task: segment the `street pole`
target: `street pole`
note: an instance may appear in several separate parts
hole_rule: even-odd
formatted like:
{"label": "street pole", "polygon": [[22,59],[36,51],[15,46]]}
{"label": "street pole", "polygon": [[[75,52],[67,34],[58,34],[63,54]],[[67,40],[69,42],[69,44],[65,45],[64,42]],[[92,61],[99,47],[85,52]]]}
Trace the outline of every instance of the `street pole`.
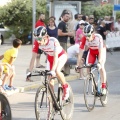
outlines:
{"label": "street pole", "polygon": [[[33,12],[32,16],[32,34],[34,30],[35,29],[36,17],[36,0],[32,0],[32,4],[33,2],[32,7],[32,11],[33,9],[32,14]],[[34,42],[34,40],[33,33],[32,35],[32,46]]]}

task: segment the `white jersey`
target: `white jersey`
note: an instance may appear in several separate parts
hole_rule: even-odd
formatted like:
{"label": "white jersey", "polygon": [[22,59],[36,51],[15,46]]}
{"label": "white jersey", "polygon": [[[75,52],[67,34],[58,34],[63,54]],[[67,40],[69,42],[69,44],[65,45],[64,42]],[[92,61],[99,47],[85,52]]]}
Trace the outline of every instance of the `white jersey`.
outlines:
{"label": "white jersey", "polygon": [[67,50],[68,58],[72,58],[76,57],[76,56],[79,52],[79,44],[77,44],[70,46]]}
{"label": "white jersey", "polygon": [[86,45],[91,49],[98,49],[102,47],[103,47],[103,39],[101,35],[99,34],[93,34],[95,35],[94,40],[90,41],[90,42],[86,40],[86,37],[84,36],[81,41],[80,46],[81,49],[84,49],[85,44]]}
{"label": "white jersey", "polygon": [[61,47],[59,42],[56,38],[52,37],[49,37],[49,41],[48,41],[47,45],[42,46],[42,45],[39,46],[39,50],[40,49],[46,53],[47,54],[51,56],[54,56],[54,52],[57,51],[58,53],[58,54],[62,52],[63,48]]}

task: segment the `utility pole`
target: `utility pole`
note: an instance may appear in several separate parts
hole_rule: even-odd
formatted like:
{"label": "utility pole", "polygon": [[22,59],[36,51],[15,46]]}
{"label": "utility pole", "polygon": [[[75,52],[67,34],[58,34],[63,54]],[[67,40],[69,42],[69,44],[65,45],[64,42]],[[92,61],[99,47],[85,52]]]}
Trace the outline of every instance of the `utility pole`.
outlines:
{"label": "utility pole", "polygon": [[[32,14],[32,34],[34,29],[35,29],[36,17],[36,0],[32,0],[32,11],[33,9]],[[34,41],[33,33],[32,36],[32,45]]]}

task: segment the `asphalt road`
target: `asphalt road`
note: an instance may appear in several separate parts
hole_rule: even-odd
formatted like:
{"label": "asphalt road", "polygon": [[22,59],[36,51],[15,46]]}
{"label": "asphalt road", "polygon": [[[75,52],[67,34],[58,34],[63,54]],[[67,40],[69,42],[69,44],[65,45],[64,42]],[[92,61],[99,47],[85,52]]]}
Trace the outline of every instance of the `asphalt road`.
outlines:
{"label": "asphalt road", "polygon": [[[70,81],[69,83],[71,84],[74,94],[74,106],[75,106],[74,110],[73,119],[71,120],[84,120],[82,119],[89,120],[120,120],[120,109],[119,111],[120,105],[120,61],[119,63],[120,57],[120,52],[113,52],[113,54],[112,56],[109,52],[107,55],[106,69],[107,73],[107,78],[109,86],[109,93],[108,100],[108,104],[106,107],[102,107],[102,106],[99,100],[96,101],[96,105],[93,111],[89,113],[85,106],[83,94],[83,80],[78,80]],[[35,91],[37,90],[28,91],[28,92],[13,94],[13,95],[8,97],[9,100],[11,105],[13,117],[13,120],[35,120],[34,103]],[[61,120],[60,116],[56,116],[58,117],[54,120]]]}

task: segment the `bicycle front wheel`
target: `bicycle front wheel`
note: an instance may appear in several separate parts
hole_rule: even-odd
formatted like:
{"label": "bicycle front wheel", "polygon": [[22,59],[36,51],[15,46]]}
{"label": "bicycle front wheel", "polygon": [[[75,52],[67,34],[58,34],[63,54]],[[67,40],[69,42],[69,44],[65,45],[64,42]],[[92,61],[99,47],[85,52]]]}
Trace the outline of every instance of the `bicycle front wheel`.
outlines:
{"label": "bicycle front wheel", "polygon": [[52,113],[51,115],[52,112],[51,111],[53,107],[51,106],[53,106],[49,96],[47,94],[47,88],[44,86],[40,86],[37,90],[35,98],[35,110],[36,120],[52,120]]}
{"label": "bicycle front wheel", "polygon": [[93,110],[95,105],[96,98],[95,95],[96,95],[94,82],[93,79],[94,79],[93,74],[88,74],[85,79],[84,82],[84,96],[85,104],[88,110],[89,111]]}
{"label": "bicycle front wheel", "polygon": [[1,112],[0,116],[0,120],[12,120],[12,114],[10,105],[8,100],[4,94],[0,93],[0,114]]}
{"label": "bicycle front wheel", "polygon": [[74,107],[74,103],[73,92],[71,86],[67,83],[69,87],[69,96],[68,100],[64,101],[65,100],[62,100],[63,91],[62,88],[58,90],[60,91],[57,93],[59,93],[60,103],[61,108],[60,113],[63,120],[71,120],[71,119],[73,115]]}

